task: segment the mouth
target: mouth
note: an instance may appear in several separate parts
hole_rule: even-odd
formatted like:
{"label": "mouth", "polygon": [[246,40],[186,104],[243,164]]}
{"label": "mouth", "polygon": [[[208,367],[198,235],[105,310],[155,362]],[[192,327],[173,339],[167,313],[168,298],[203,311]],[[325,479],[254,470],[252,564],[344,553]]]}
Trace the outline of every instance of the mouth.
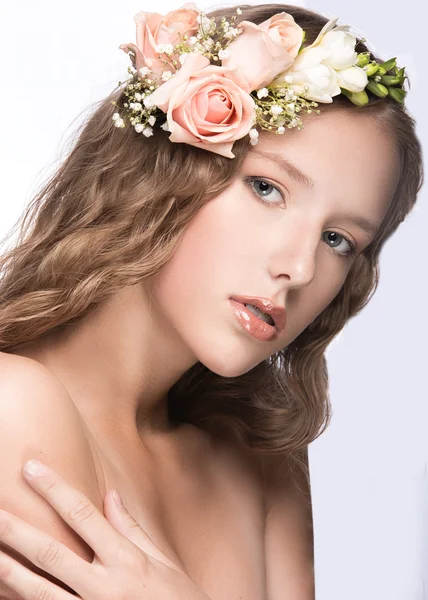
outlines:
{"label": "mouth", "polygon": [[234,310],[235,315],[237,319],[247,332],[261,341],[271,341],[277,338],[279,334],[285,327],[285,310],[279,307],[275,307],[269,299],[257,297],[232,296],[229,300]]}

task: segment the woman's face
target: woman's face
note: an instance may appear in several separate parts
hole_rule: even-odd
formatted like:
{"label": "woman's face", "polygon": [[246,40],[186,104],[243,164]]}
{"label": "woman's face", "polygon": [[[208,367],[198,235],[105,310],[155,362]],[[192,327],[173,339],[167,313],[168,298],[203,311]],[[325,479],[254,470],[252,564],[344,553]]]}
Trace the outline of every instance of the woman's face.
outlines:
{"label": "woman's face", "polygon": [[[243,374],[296,338],[330,303],[340,290],[355,259],[351,253],[352,245],[358,255],[377,236],[352,219],[358,218],[379,226],[389,206],[396,184],[398,162],[391,139],[366,117],[349,111],[306,116],[304,130],[287,130],[283,136],[263,132],[257,145],[252,147],[239,173],[227,189],[204,206],[188,226],[173,257],[156,276],[153,296],[159,317],[167,321],[196,359],[218,374],[231,377]],[[229,299],[237,295],[263,297],[286,309],[286,327],[274,340],[262,341],[251,335],[238,321]],[[292,164],[313,181],[311,185],[269,158],[267,153]]]}

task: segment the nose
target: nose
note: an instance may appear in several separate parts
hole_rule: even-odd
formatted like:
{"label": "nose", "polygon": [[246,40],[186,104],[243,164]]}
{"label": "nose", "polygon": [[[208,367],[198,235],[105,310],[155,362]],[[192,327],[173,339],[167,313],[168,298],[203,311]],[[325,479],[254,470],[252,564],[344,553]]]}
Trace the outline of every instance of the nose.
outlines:
{"label": "nose", "polygon": [[288,289],[303,287],[309,285],[315,277],[316,265],[316,256],[320,238],[320,230],[318,225],[309,222],[308,218],[304,216],[291,220],[287,224],[286,231],[282,226],[280,231],[270,236],[271,242],[271,251],[269,257],[269,272],[274,279],[280,277],[289,279]]}

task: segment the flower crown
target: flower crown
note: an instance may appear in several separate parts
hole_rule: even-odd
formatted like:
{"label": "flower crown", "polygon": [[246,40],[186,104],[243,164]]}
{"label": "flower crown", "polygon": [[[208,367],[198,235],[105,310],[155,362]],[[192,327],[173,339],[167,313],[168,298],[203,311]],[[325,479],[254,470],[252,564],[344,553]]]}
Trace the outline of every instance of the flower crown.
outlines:
{"label": "flower crown", "polygon": [[[234,27],[236,15],[228,21],[223,16],[218,24],[190,2],[164,16],[157,13],[140,12],[135,16],[137,44],[123,44],[119,47],[131,57],[132,66],[127,67],[132,79],[123,91],[128,100],[115,112],[113,116],[114,126],[125,127],[126,117],[137,132],[147,137],[153,135],[154,124],[171,133],[168,140],[178,143],[185,143],[217,153],[229,158],[236,157],[231,151],[234,141],[248,134],[251,145],[257,144],[259,133],[255,126],[281,134],[288,128],[303,129],[301,113],[319,113],[318,102],[331,103],[336,95],[343,94],[355,105],[361,106],[369,102],[367,91],[379,97],[389,97],[402,104],[407,93],[403,88],[405,79],[404,70],[396,67],[396,57],[380,64],[370,59],[370,52],[356,53],[356,38],[346,25],[336,26],[338,18],[331,19],[322,29],[313,44],[304,47],[305,33],[289,13],[279,12],[258,25],[244,20]],[[236,13],[243,14],[238,7]]]}

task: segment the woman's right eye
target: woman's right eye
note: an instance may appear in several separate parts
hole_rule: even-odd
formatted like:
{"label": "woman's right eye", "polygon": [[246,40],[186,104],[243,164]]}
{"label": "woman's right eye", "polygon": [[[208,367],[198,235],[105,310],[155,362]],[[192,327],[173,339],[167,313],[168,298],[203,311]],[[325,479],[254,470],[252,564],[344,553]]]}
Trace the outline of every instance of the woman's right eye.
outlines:
{"label": "woman's right eye", "polygon": [[[260,200],[264,203],[268,205],[272,205],[276,206],[286,199],[282,191],[276,186],[272,184],[267,180],[263,178],[252,176],[254,177],[246,177],[244,180],[245,184],[249,187],[254,195]],[[270,199],[271,192],[269,188],[273,189],[279,194],[280,198],[275,199]],[[269,199],[266,200],[267,196]]]}

